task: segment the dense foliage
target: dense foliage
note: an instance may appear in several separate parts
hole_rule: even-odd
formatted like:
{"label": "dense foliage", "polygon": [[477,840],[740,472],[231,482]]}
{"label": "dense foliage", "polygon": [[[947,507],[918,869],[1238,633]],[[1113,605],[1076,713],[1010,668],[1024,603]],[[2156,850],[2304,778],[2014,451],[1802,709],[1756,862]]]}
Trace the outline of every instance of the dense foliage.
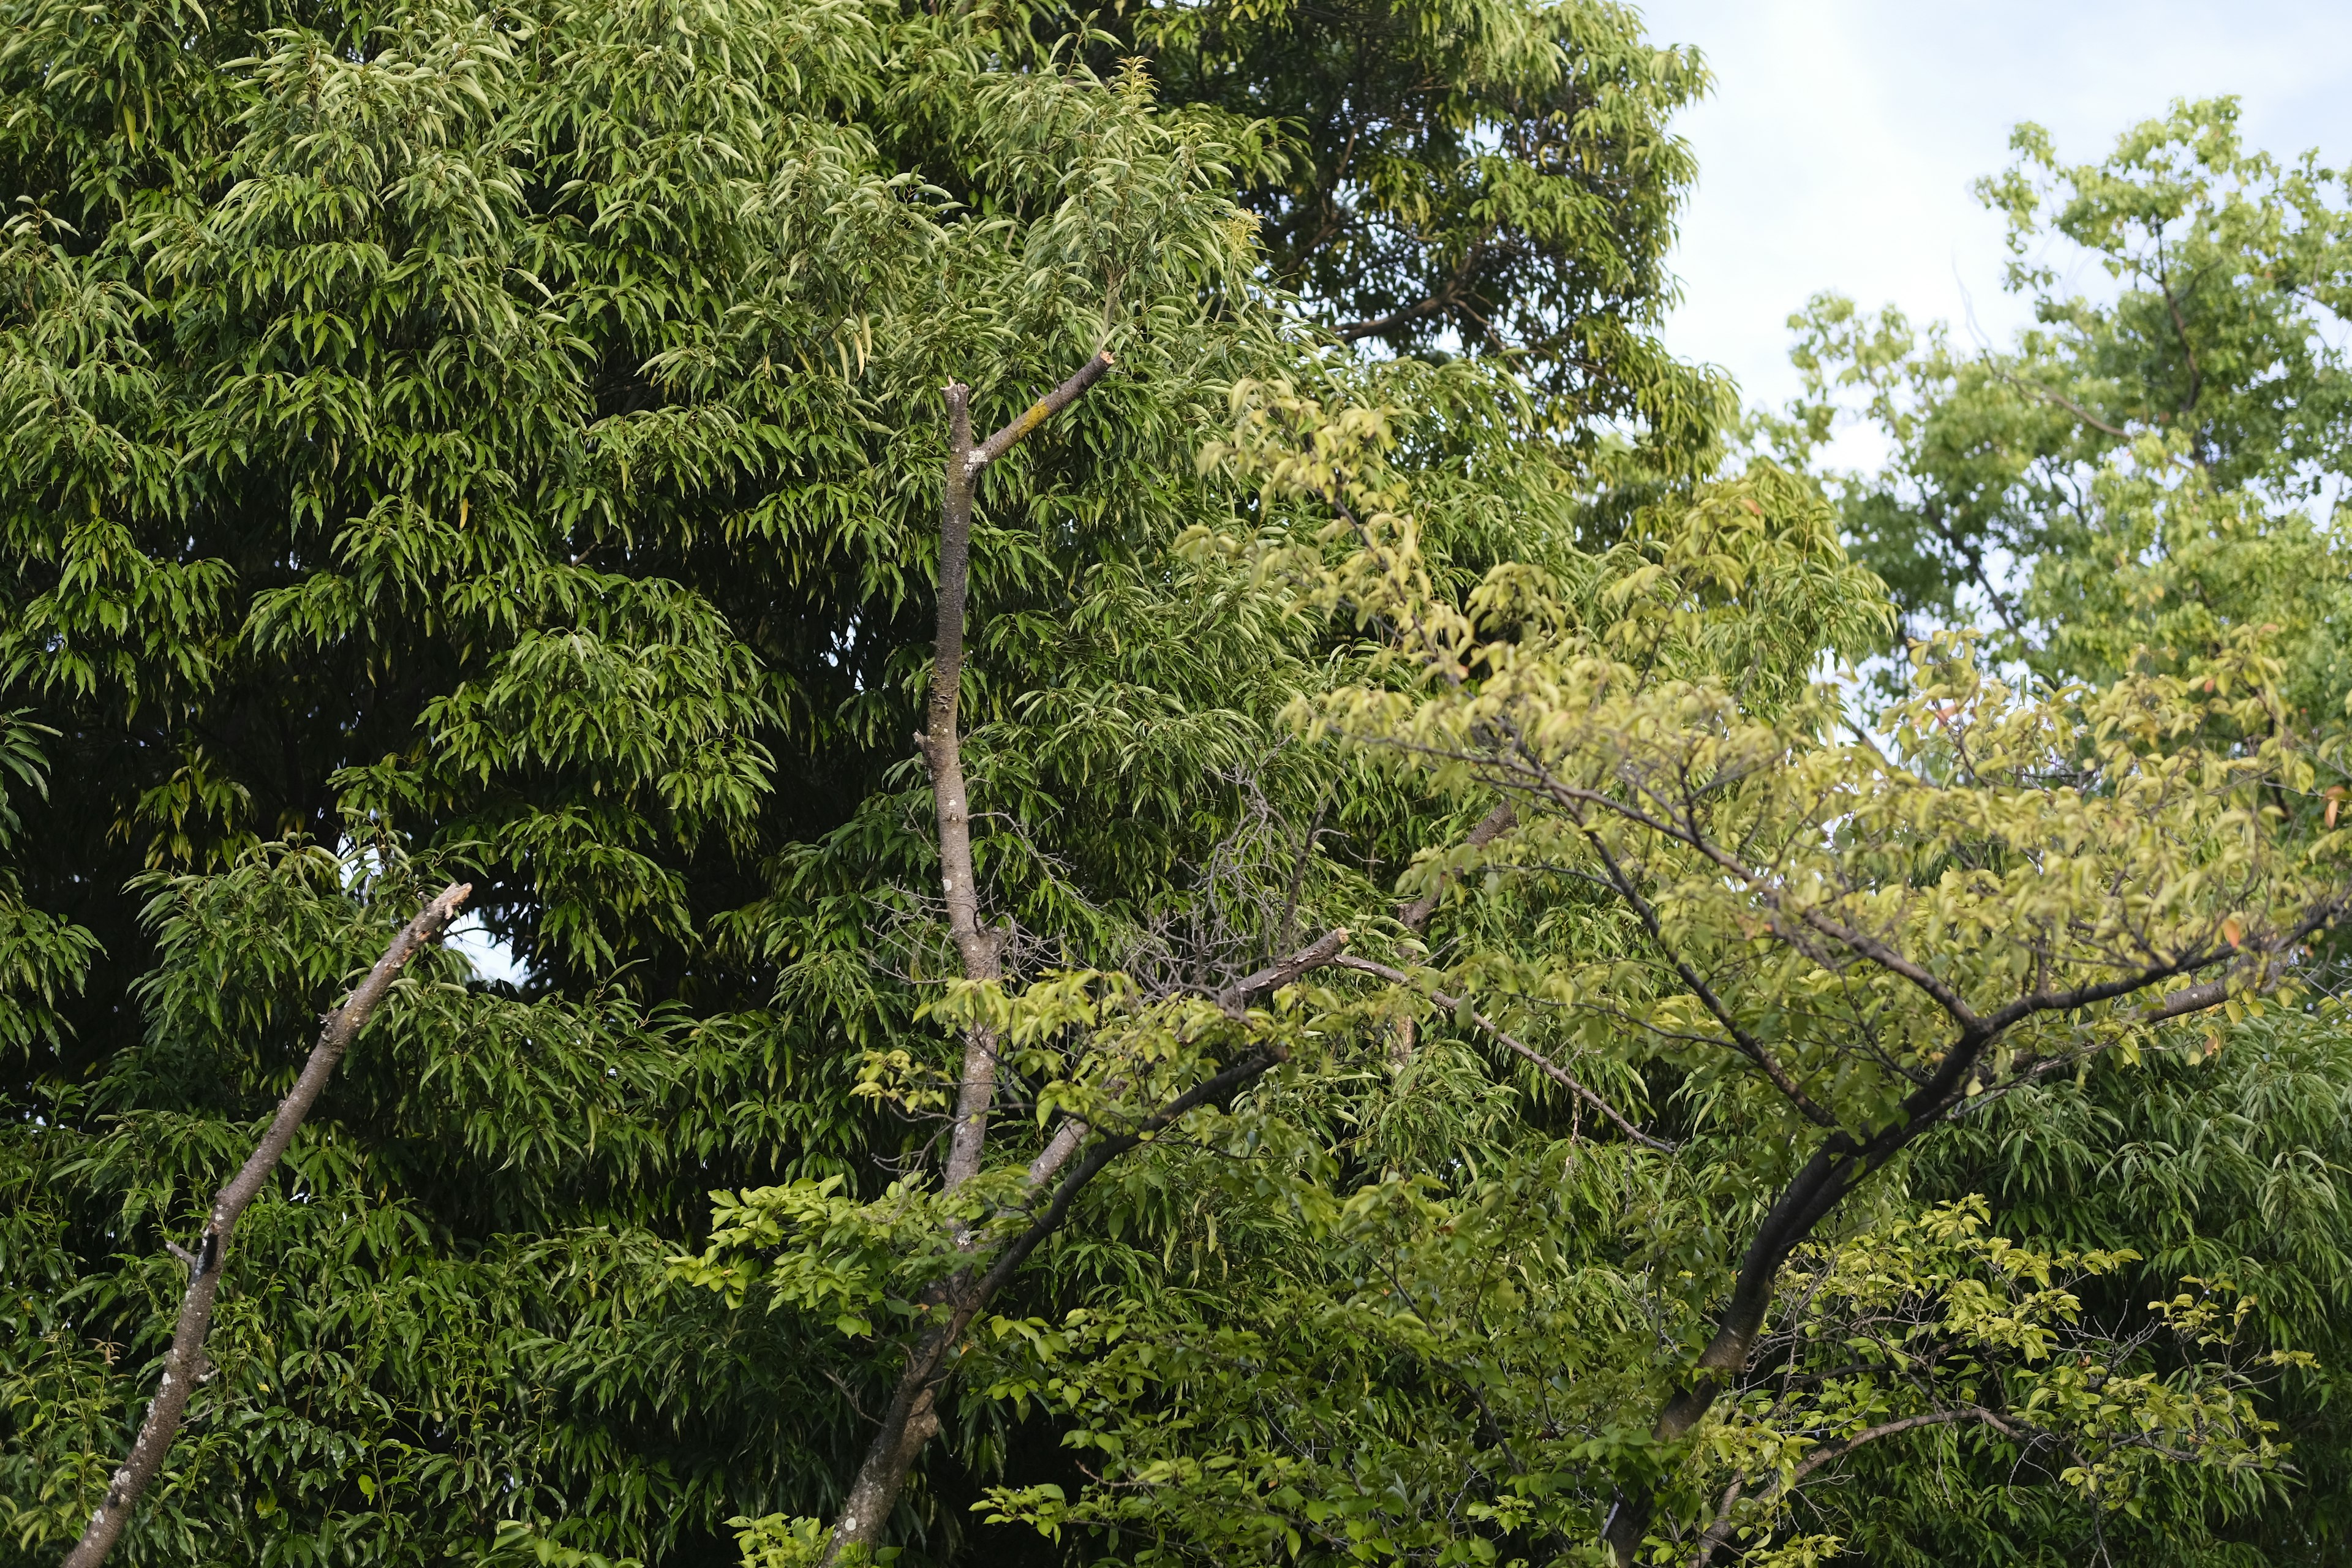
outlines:
{"label": "dense foliage", "polygon": [[[2344,371],[2324,329],[2352,280],[2333,176],[2245,153],[2221,105],[2185,110],[2082,170],[2029,134],[1997,200],[2116,261],[2116,299],[2045,302],[2046,331],[1977,360],[1826,302],[1810,319],[1819,397],[1768,427],[1784,460],[1726,468],[1724,384],[1659,347],[1674,210],[1692,170],[1669,122],[1706,76],[1604,0],[929,9],[838,0],[560,0],[503,5],[5,1],[0,476],[0,1563],[55,1562],[81,1530],[151,1393],[195,1224],[291,1081],[313,1024],[444,879],[475,885],[471,941],[420,957],[358,1041],[237,1236],[191,1414],[115,1560],[609,1564],[1017,1562],[1733,1562],[2331,1563],[2351,1470],[2327,1396],[2352,1287],[2344,1115],[2352,1079],[2324,935],[2347,894],[2337,547],[2311,506],[2343,473]],[[935,625],[937,585],[965,586],[943,384],[992,431],[1100,351],[1116,368],[972,470],[968,609]],[[1887,476],[1805,475],[1840,388],[1864,387],[1899,456]],[[959,924],[951,797],[965,783],[982,925]],[[956,769],[918,731],[943,632]],[[993,1122],[949,1154],[979,1058],[993,1074]]]}
{"label": "dense foliage", "polygon": [[[2011,225],[2011,287],[2033,303],[2038,326],[1993,353],[1961,353],[1945,332],[1824,296],[1795,321],[1811,394],[1774,431],[1786,451],[1802,455],[1845,416],[1876,423],[1893,455],[1883,472],[1827,476],[1859,556],[1882,574],[1912,630],[1972,620],[2011,668],[2039,681],[2110,680],[2122,669],[2177,671],[2251,641],[2278,659],[2285,723],[2303,729],[2334,722],[2352,693],[2345,641],[2342,496],[2349,425],[2341,318],[2352,295],[2352,230],[2340,180],[2312,154],[2284,162],[2243,146],[2232,102],[2188,103],[2130,131],[2104,162],[2070,166],[2037,127],[2020,128],[2015,165],[1979,192]],[[2183,1067],[2155,1063],[2151,1080],[2093,1078],[2079,1090],[2026,1092],[1920,1173],[1928,1193],[1986,1193],[2028,1233],[2145,1252],[2140,1294],[2181,1273],[2233,1278],[2255,1299],[2263,1337],[2343,1366],[2347,1296],[2345,1116],[2352,1052],[2331,1021],[2293,1016],[2212,1030]],[[2275,1409],[2297,1441],[2295,1504],[2233,1521],[2220,1535],[2256,1550],[2220,1561],[2338,1562],[2352,1505],[2332,1377],[2290,1385]],[[1953,1509],[1941,1488],[1895,1525],[1964,1551],[1964,1533],[1924,1521]],[[1960,1516],[2004,1510],[1988,1493]]]}

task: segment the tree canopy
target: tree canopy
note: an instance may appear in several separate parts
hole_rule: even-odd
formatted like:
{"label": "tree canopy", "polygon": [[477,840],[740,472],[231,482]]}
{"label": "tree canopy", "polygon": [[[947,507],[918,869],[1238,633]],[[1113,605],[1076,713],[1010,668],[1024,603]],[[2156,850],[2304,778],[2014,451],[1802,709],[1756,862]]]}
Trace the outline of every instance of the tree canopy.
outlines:
{"label": "tree canopy", "polygon": [[[2110,263],[2113,293],[2080,300],[2021,259],[2043,325],[1990,354],[1826,299],[1801,319],[1807,401],[1742,423],[1724,377],[1661,346],[1674,218],[1694,168],[1671,123],[1708,69],[1604,0],[928,8],[836,0],[551,0],[517,5],[3,1],[0,668],[0,1559],[674,1564],[2339,1562],[2351,1467],[2330,1395],[2352,1298],[2352,1044],[2333,994],[2335,926],[2352,895],[2336,494],[2352,249],[2337,175],[2243,149],[2228,104],[2185,105],[2078,168],[2031,127],[1987,191],[2031,257],[2046,230]],[[1887,425],[1887,473],[1822,473],[1815,454],[1842,406]]]}

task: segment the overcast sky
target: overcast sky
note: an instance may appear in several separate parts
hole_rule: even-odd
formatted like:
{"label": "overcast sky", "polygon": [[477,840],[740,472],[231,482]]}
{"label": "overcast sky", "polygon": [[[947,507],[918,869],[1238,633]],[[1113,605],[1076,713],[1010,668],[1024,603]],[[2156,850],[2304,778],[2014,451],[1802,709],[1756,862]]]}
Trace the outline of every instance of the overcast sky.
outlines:
{"label": "overcast sky", "polygon": [[2000,225],[1969,193],[1971,181],[2005,166],[2010,128],[2029,118],[2052,129],[2064,162],[2095,162],[2126,127],[2160,113],[2174,98],[2237,94],[2249,144],[2284,154],[2316,145],[2330,166],[2352,164],[2352,0],[2242,0],[2234,5],[2140,0],[1652,0],[1642,5],[1654,39],[1699,45],[1718,80],[1713,97],[1680,121],[1700,161],[1699,186],[1683,221],[1676,262],[1686,297],[1668,330],[1675,352],[1729,368],[1750,401],[1781,402],[1796,391],[1784,320],[1812,292],[1832,288],[1871,308],[1891,300],[1917,320],[1943,318],[2001,342],[2025,317],[1999,286],[2005,257]]}

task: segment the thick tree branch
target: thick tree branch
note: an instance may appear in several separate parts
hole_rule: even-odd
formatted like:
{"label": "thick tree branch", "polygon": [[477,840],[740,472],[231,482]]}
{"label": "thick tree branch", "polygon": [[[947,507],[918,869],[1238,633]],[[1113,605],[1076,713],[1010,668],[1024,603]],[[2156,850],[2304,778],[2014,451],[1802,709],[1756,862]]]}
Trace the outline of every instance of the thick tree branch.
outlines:
{"label": "thick tree branch", "polygon": [[[982,929],[971,849],[969,793],[961,763],[959,725],[970,574],[970,544],[975,482],[982,470],[1074,401],[1111,368],[1112,356],[1103,352],[975,449],[972,444],[968,386],[953,382],[943,390],[949,416],[949,451],[945,466],[933,663],[921,746],[933,783],[942,881],[950,933],[966,979],[989,982],[1000,978],[1004,933]],[[951,1193],[980,1171],[995,1082],[998,1043],[992,1031],[976,1027],[967,1034],[943,1184]]]}
{"label": "thick tree branch", "polygon": [[97,1568],[119,1539],[140,1496],[159,1473],[182,1422],[195,1383],[205,1374],[204,1348],[235,1227],[291,1142],[337,1065],[401,970],[416,952],[442,936],[472,889],[457,883],[445,889],[396,935],[367,975],[327,1020],[310,1057],[263,1136],[236,1176],[218,1192],[194,1254],[174,1246],[172,1251],[189,1266],[190,1277],[160,1384],[127,1459],[117,1472],[63,1568]]}
{"label": "thick tree branch", "polygon": [[1219,994],[1219,1005],[1229,1013],[1237,1015],[1256,999],[1291,984],[1306,973],[1334,962],[1349,940],[1350,932],[1344,927],[1339,927],[1285,958],[1242,978]]}
{"label": "thick tree branch", "polygon": [[[2114,980],[2053,993],[2036,992],[1968,1025],[1934,1079],[1906,1100],[1903,1117],[1862,1142],[1845,1131],[1833,1132],[1783,1192],[1752,1238],[1712,1339],[1695,1367],[1696,1377],[1667,1402],[1653,1431],[1659,1442],[1672,1441],[1690,1432],[1743,1366],[1764,1318],[1774,1279],[1787,1258],[1860,1182],[1944,1120],[1958,1100],[1959,1089],[1989,1047],[2018,1021],[2039,1013],[2066,1011],[2143,991],[2193,968],[2208,966],[2242,950],[2207,951]],[[1621,1493],[1604,1529],[1604,1539],[1621,1566],[1633,1563],[1647,1525],[1654,1496],[1639,1486]],[[2167,995],[2140,1021],[2156,1023],[2227,1000],[2227,975]],[[2336,917],[2343,900],[2325,900],[2257,951],[2273,955],[2284,954]]]}

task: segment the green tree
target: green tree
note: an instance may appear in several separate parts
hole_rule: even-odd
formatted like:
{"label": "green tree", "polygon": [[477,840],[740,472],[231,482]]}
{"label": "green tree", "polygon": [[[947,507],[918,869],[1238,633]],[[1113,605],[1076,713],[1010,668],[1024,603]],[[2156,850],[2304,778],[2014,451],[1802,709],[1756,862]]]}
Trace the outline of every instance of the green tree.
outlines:
{"label": "green tree", "polygon": [[[1252,560],[1311,610],[1362,627],[1368,683],[1299,700],[1296,721],[1502,810],[1418,867],[1405,918],[1359,931],[1268,1016],[1171,1012],[1132,978],[1071,975],[1013,994],[981,981],[964,1005],[1002,1039],[1082,1045],[1073,1083],[1129,1083],[1231,1028],[1275,1029],[1282,1070],[1224,1116],[1178,1124],[1164,1189],[1191,1193],[1192,1289],[1110,1293],[1060,1319],[958,1320],[955,1331],[993,1340],[993,1393],[1064,1410],[1103,1467],[1076,1496],[1059,1483],[999,1490],[1001,1516],[1097,1531],[1138,1559],[1483,1562],[1586,1557],[1597,1531],[1618,1562],[1684,1560],[1742,1542],[1785,1563],[1822,1557],[1860,1529],[1800,1530],[1807,1486],[1895,1440],[1963,1442],[2096,1536],[2154,1549],[2177,1525],[2276,1495],[2281,1451],[2256,1391],[2309,1358],[2236,1342],[2251,1303],[2225,1281],[2187,1279],[2128,1329],[2085,1322],[2083,1291],[2138,1260],[2129,1250],[2046,1248],[1984,1236],[1982,1204],[1916,1209],[1902,1177],[1961,1121],[2040,1083],[2116,1071],[2180,1045],[2180,1021],[2263,1004],[2347,897],[2326,794],[2342,747],[2281,730],[2276,661],[2241,648],[2198,668],[2028,700],[1979,673],[1963,644],[1921,649],[1916,694],[1883,735],[1840,740],[1849,693],[1805,679],[1822,646],[1864,646],[1884,607],[1804,485],[1766,468],[1654,519],[1654,531],[1558,574],[1505,562],[1455,600],[1424,564],[1379,411],[1328,408],[1278,385],[1243,390],[1228,461],[1265,481],[1268,527],[1253,541],[1199,537],[1196,554]],[[950,1224],[905,1190],[862,1208],[806,1183],[727,1196],[717,1243],[690,1276],[789,1308],[887,1305],[919,1318]],[[1532,1137],[1509,1111],[1439,1112],[1424,1145],[1396,1122],[1421,1059],[1468,1045],[1506,1052],[1565,1092],[1567,1139]],[[1465,870],[1487,884],[1442,952],[1417,930]],[[781,1561],[814,1526],[761,1525]],[[1398,1085],[1386,1105],[1353,1087],[1377,1072]],[[881,1062],[891,1093],[921,1092]]]}
{"label": "green tree", "polygon": [[1709,78],[1695,49],[1653,43],[1630,7],[1592,0],[1543,2],[1319,0],[1310,3],[1139,9],[1120,39],[1146,51],[1172,97],[1269,121],[1275,157],[1239,194],[1256,216],[1271,279],[1298,291],[1342,340],[1379,342],[1395,353],[1503,354],[1546,392],[1545,417],[1576,441],[1597,442],[1607,420],[1651,436],[1664,463],[1688,466],[1714,447],[1723,413],[1720,379],[1669,357],[1654,337],[1674,289],[1666,267],[1675,210],[1696,167],[1670,119],[1705,92]]}
{"label": "green tree", "polygon": [[[758,0],[97,7],[16,0],[0,53],[5,243],[6,830],[0,1558],[48,1563],[84,1528],[151,1394],[210,1193],[257,1149],[281,1156],[236,1222],[186,1419],[121,1542],[124,1561],[494,1558],[569,1564],[1076,1553],[1468,1561],[1750,1547],[1796,1561],[1864,1528],[1821,1483],[1955,1441],[2036,1479],[2027,1500],[2139,1539],[2276,1493],[2270,1380],[2305,1373],[2210,1270],[2120,1326],[2089,1311],[2137,1251],[1905,1185],[1973,1117],[2083,1076],[2135,1114],[2161,1109],[2114,1059],[2202,1041],[2206,1007],[2278,1002],[2340,897],[2331,727],[2282,719],[2284,670],[2256,628],[2077,690],[2021,698],[1938,644],[1895,731],[1847,742],[1819,661],[1882,637],[1888,607],[1807,485],[1767,466],[1713,486],[1718,384],[1657,349],[1664,245],[1687,158],[1664,128],[1700,75],[1602,5],[1203,11],[1102,19]],[[330,1016],[351,1048],[292,1137],[260,1125],[306,1076],[290,1051],[447,878],[521,972],[492,982],[443,949]]]}
{"label": "green tree", "polygon": [[[1887,312],[1870,320],[1834,298],[1817,300],[1797,322],[1810,393],[1781,430],[1801,451],[1848,409],[1879,425],[1894,452],[1884,472],[1829,477],[1857,552],[1886,576],[1913,631],[1973,621],[2001,655],[2046,682],[2189,668],[2238,638],[2260,637],[2281,660],[2282,722],[2307,731],[2334,722],[2352,686],[2345,660],[2341,505],[2347,460],[2347,368],[2336,325],[2352,294],[2352,240],[2340,179],[2311,154],[2284,163],[2244,147],[2232,102],[2186,104],[2127,132],[2098,164],[2063,164],[2044,132],[2021,128],[2016,166],[1979,190],[2012,226],[2011,286],[2032,301],[2039,324],[2007,347],[1970,353]],[[2149,1258],[2110,1295],[2109,1310],[2183,1273],[2236,1280],[2258,1304],[2247,1330],[2259,1343],[2306,1346],[2338,1366],[2352,1275],[2340,1110],[2352,1054],[2336,1015],[2297,1010],[2257,1021],[2220,1022],[2151,1068],[2154,1079],[2036,1085],[1982,1118],[1916,1174],[1924,1194],[1988,1193],[2002,1223],[2082,1247],[2131,1246]],[[2188,1561],[2337,1562],[2346,1535],[2347,1447],[2326,1383],[2290,1383],[2272,1409],[2293,1441],[2300,1479],[2292,1507],[2226,1513],[2180,1527],[2170,1548]],[[1951,1467],[1932,1485],[1888,1470],[1873,1479],[1886,1503],[1861,1543],[1890,1561],[2009,1561],[2000,1552],[2036,1550],[2067,1562],[2069,1542],[1999,1500],[1994,1477]],[[2088,296],[2063,293],[2061,279],[2102,279]]]}
{"label": "green tree", "polygon": [[[990,921],[1059,945],[1014,949],[1007,973],[1161,951],[1245,979],[1304,901],[1363,896],[1421,845],[1399,795],[1286,739],[1283,706],[1328,679],[1328,640],[1227,563],[1170,555],[1179,535],[1250,502],[1192,460],[1234,382],[1330,352],[1268,288],[1255,221],[1232,197],[1275,178],[1265,138],[1231,112],[1161,102],[1145,71],[1033,48],[1025,23],[835,3],[100,6],[21,0],[4,11],[5,342],[7,746],[5,1303],[2,1554],[47,1563],[82,1529],[155,1385],[186,1239],[296,1074],[289,1050],[444,876],[473,883],[475,921],[521,968],[511,985],[427,952],[394,987],[237,1229],[188,1422],[123,1543],[131,1562],[344,1553],[387,1563],[498,1550],[682,1561],[727,1551],[729,1517],[833,1508],[900,1371],[875,1345],[677,1286],[666,1260],[702,1243],[710,1190],[839,1175],[868,1201],[925,1159],[940,1121],[856,1092],[867,1049],[952,1063],[952,1020],[930,1017],[948,919],[929,778],[908,754],[937,626],[943,383],[961,379],[985,431],[1107,348],[1118,370],[991,468],[973,510],[961,744]],[[1579,426],[1495,377],[1415,362],[1388,368],[1424,410],[1414,462],[1462,498],[1465,569],[1524,549],[1475,498],[1511,491],[1564,541],[1591,484]],[[1705,431],[1651,340],[1658,232],[1628,247],[1622,321],[1587,357],[1597,411],[1643,407],[1656,431]],[[978,1405],[893,1516],[894,1535],[945,1557],[961,1539],[957,1494],[1023,1437]],[[1593,133],[1620,188],[1665,212],[1680,170],[1672,154]]]}
{"label": "green tree", "polygon": [[[1979,193],[2010,225],[2009,287],[2031,301],[2038,324],[2007,348],[1965,353],[1940,324],[1921,332],[1891,309],[1872,319],[1827,296],[1793,321],[1809,391],[1776,431],[1801,459],[1848,408],[1881,427],[1894,450],[1883,472],[1832,477],[1858,555],[1891,585],[1912,637],[1940,624],[1982,623],[2000,650],[2045,679],[2112,679],[2143,658],[2193,658],[2244,627],[2274,625],[2302,706],[2340,703],[2348,683],[2330,626],[2341,623],[2339,543],[2327,511],[2352,461],[2352,372],[2330,328],[2352,304],[2352,224],[2337,176],[2311,153],[2287,164],[2242,144],[2234,101],[2188,103],[2126,133],[2104,163],[2067,166],[2037,126],[2017,132],[2018,163]],[[2104,279],[2096,293],[2063,293],[2063,279]]]}

